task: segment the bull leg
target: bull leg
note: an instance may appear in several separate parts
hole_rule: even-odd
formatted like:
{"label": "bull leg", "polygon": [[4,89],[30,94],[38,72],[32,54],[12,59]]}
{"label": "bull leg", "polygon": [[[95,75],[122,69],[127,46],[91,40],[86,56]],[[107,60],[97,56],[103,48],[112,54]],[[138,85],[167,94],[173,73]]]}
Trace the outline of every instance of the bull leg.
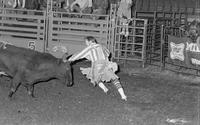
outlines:
{"label": "bull leg", "polygon": [[13,78],[10,85],[10,90],[9,97],[11,98],[16,91],[20,85],[21,84],[21,80],[20,73],[16,73],[16,74]]}
{"label": "bull leg", "polygon": [[73,86],[73,80],[74,82],[73,77],[73,69],[71,67],[67,74],[68,82],[67,86],[69,87]]}
{"label": "bull leg", "polygon": [[17,75],[12,79],[10,87],[10,92],[8,96],[11,98],[16,91],[20,85],[21,84],[20,77]]}

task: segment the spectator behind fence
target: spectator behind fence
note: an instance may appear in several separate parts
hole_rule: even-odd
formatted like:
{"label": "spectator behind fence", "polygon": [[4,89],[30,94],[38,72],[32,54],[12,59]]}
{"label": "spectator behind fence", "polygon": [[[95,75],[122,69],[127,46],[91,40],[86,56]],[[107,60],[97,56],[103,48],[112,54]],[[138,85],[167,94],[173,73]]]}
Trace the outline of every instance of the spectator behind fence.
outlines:
{"label": "spectator behind fence", "polygon": [[4,0],[3,3],[4,3],[4,7],[9,8],[15,8],[19,7],[21,3],[20,2],[19,0]]}
{"label": "spectator behind fence", "polygon": [[191,42],[198,43],[197,40],[199,36],[200,38],[200,21],[196,20],[195,20],[190,23],[189,24],[186,32],[187,32],[188,37],[193,41]]}
{"label": "spectator behind fence", "polygon": [[92,0],[75,0],[70,6],[72,12],[85,13],[91,13],[92,11]]}
{"label": "spectator behind fence", "polygon": [[121,0],[119,4],[119,7],[117,11],[117,15],[122,26],[122,29],[121,34],[126,36],[126,38],[129,34],[128,27],[131,17],[131,14],[132,0]]}
{"label": "spectator behind fence", "polygon": [[93,10],[93,14],[106,15],[108,10],[109,4],[109,0],[93,0],[93,7],[92,5]]}
{"label": "spectator behind fence", "polygon": [[63,6],[64,8],[67,12],[71,12],[71,6],[70,8],[71,4],[76,0],[64,0],[64,5]]}
{"label": "spectator behind fence", "polygon": [[119,7],[117,13],[118,17],[128,19],[132,18],[131,17],[131,12],[132,0],[121,0],[119,3]]}
{"label": "spectator behind fence", "polygon": [[5,0],[4,3],[5,7],[9,8],[13,8],[24,9],[25,8],[26,9],[30,9],[34,10],[34,9],[38,10],[40,5],[40,0]]}
{"label": "spectator behind fence", "polygon": [[189,41],[193,43],[196,43],[199,49],[200,49],[200,20],[192,20],[194,21],[190,22],[186,25],[184,25],[180,27],[179,28],[181,32],[180,34],[182,35],[179,35],[183,37],[184,36],[188,37]]}
{"label": "spectator behind fence", "polygon": [[200,50],[200,21],[199,20],[196,20],[192,21],[189,25],[189,32],[188,30],[189,37],[193,42],[197,43],[197,45],[199,48]]}
{"label": "spectator behind fence", "polygon": [[25,0],[25,7],[23,8],[34,10],[38,10],[40,6],[39,3],[41,2],[38,0]]}
{"label": "spectator behind fence", "polygon": [[48,0],[39,0],[38,2],[39,6],[39,10],[45,10],[47,8],[47,4]]}

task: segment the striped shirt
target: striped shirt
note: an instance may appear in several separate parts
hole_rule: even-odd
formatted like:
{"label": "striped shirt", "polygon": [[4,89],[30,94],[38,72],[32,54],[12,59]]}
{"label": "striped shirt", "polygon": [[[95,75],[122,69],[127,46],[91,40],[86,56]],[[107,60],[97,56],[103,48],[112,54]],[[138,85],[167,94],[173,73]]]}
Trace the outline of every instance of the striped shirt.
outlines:
{"label": "striped shirt", "polygon": [[69,61],[73,61],[78,60],[84,58],[85,58],[91,61],[92,62],[94,62],[102,60],[108,60],[109,55],[110,53],[108,49],[98,44],[91,44],[91,45],[87,47],[80,52],[76,54],[73,55],[69,60]]}

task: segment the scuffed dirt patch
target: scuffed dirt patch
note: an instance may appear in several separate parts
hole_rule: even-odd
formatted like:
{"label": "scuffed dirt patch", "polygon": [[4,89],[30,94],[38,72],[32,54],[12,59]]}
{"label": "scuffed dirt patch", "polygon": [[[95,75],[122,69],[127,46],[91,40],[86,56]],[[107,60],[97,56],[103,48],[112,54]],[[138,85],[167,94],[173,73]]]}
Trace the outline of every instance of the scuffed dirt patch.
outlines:
{"label": "scuffed dirt patch", "polygon": [[134,97],[132,99],[137,102],[140,103],[149,104],[153,103],[154,95],[155,97],[154,92],[153,94],[150,90],[143,88],[140,89],[134,93]]}
{"label": "scuffed dirt patch", "polygon": [[155,111],[151,110],[144,110],[146,111],[139,109],[141,108],[133,107],[127,107],[127,109],[126,109],[128,113],[125,116],[124,114],[124,118],[128,120],[131,123],[129,124],[136,125],[167,125],[166,121],[164,120],[165,118]]}
{"label": "scuffed dirt patch", "polygon": [[166,78],[167,79],[169,78],[175,80],[181,80],[185,82],[187,81],[189,85],[193,85],[197,87],[200,87],[200,77],[198,76],[193,75],[183,74],[168,70],[162,70],[159,66],[155,66],[149,65],[143,68],[142,69],[141,65],[136,64],[136,65],[134,64],[128,63],[124,65],[120,64],[122,65],[120,66],[124,68],[121,68],[121,71],[124,73],[128,74],[130,76],[134,75],[137,76],[137,75],[140,76],[145,76],[157,78],[162,77],[164,79]]}

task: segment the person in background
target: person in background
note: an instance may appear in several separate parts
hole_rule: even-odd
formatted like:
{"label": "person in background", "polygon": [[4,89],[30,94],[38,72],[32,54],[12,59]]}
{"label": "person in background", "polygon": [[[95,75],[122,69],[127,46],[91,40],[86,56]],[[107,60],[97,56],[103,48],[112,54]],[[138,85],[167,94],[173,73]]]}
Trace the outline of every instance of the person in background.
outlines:
{"label": "person in background", "polygon": [[68,12],[71,12],[71,6],[70,5],[76,0],[64,0],[64,5],[63,5],[65,10]]}
{"label": "person in background", "polygon": [[77,53],[71,56],[68,60],[70,61],[74,61],[85,58],[88,60],[90,60],[92,64],[91,67],[87,68],[83,68],[81,67],[80,69],[82,73],[82,74],[86,75],[87,78],[90,79],[91,83],[93,83],[95,87],[97,85],[106,93],[108,92],[108,88],[104,85],[104,82],[112,82],[118,91],[120,95],[122,100],[127,100],[127,96],[125,94],[121,84],[119,80],[119,78],[115,73],[118,69],[117,63],[109,61],[109,57],[110,53],[108,49],[101,45],[97,43],[96,39],[94,37],[90,36],[89,36],[85,38],[85,40],[87,47],[80,52]]}
{"label": "person in background", "polygon": [[[6,0],[4,1],[5,7],[12,8],[21,8],[21,7],[24,8],[25,0]],[[23,6],[24,7],[22,7],[22,6]]]}
{"label": "person in background", "polygon": [[119,3],[119,7],[117,11],[117,15],[121,24],[123,27],[122,26],[122,30],[121,34],[125,35],[127,37],[129,35],[128,26],[131,19],[131,14],[132,8],[131,10],[132,4],[132,0],[121,0]]}
{"label": "person in background", "polygon": [[107,0],[93,0],[93,8],[92,6],[93,10],[92,14],[93,12],[93,14],[106,15],[108,10],[109,5],[109,1]]}
{"label": "person in background", "polygon": [[191,42],[197,43],[198,38],[199,40],[200,34],[200,21],[196,20],[194,20],[190,23],[189,23],[188,27],[186,33],[187,31],[187,36],[193,41]]}
{"label": "person in background", "polygon": [[86,13],[92,13],[92,0],[76,0],[70,5],[71,11],[71,12]]}

